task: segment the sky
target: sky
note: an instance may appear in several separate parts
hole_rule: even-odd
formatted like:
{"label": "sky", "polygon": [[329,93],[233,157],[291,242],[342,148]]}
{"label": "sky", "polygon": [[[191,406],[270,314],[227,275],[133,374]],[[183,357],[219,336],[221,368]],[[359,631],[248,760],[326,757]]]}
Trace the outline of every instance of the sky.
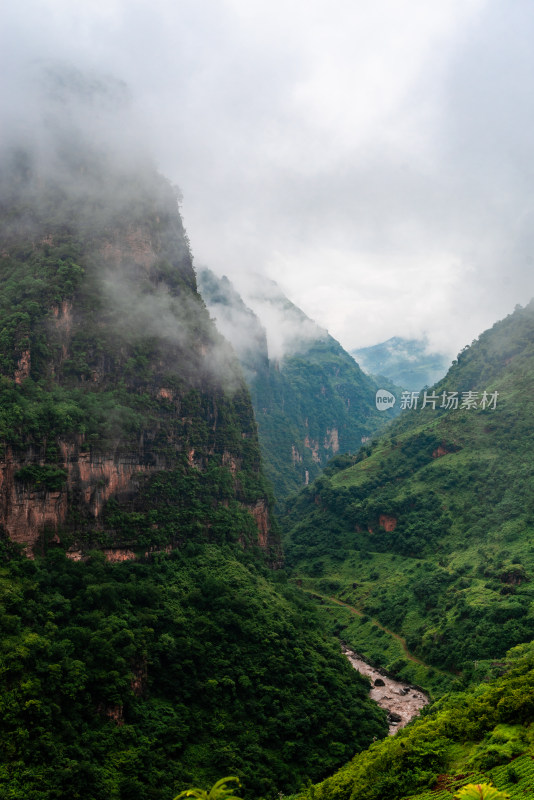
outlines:
{"label": "sky", "polygon": [[372,345],[394,336],[428,337],[429,347],[453,355],[495,322],[534,297],[534,4],[529,0],[329,0],[79,0],[7,0],[0,28],[0,88],[3,105],[31,105],[17,81],[25,63],[54,58],[118,77],[129,85],[135,112],[132,129],[118,134],[146,140],[161,172],[182,189],[181,209],[197,266],[207,266],[239,283],[243,275],[258,272],[276,280],[292,301],[349,349]]}

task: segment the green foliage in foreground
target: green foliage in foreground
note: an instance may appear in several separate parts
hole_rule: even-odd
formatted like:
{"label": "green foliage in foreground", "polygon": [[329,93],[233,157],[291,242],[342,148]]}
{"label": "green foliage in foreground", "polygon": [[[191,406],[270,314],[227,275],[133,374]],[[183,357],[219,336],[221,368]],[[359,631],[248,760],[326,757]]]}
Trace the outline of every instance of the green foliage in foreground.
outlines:
{"label": "green foliage in foreground", "polygon": [[[476,783],[491,783],[511,793],[510,785],[520,784],[525,793],[511,796],[532,797],[534,789],[532,765],[528,771],[514,773],[514,758],[524,753],[531,764],[534,753],[534,642],[512,650],[508,673],[491,684],[481,684],[467,692],[448,695],[423,711],[422,716],[394,736],[372,745],[334,775],[299,796],[303,800],[399,800],[409,798],[420,800],[444,800],[453,797],[453,793],[469,780]],[[447,776],[460,776],[461,782],[451,791],[438,791]]]}
{"label": "green foliage in foreground", "polygon": [[193,797],[199,800],[240,800],[229,786],[229,784],[233,783],[237,784],[237,789],[241,788],[241,783],[237,777],[227,777],[221,779],[214,784],[208,792],[204,790],[196,788],[185,790],[179,794],[174,800],[181,800],[181,798]]}
{"label": "green foliage in foreground", "polygon": [[509,800],[509,794],[505,792],[501,792],[488,784],[469,784],[461,789],[456,796],[458,800]]}
{"label": "green foliage in foreground", "polygon": [[60,551],[50,553],[45,561],[12,560],[0,570],[0,795],[15,800],[62,798],[92,800],[166,800],[187,786],[208,784],[224,773],[239,775],[249,796],[272,796],[275,791],[297,790],[308,779],[319,780],[386,731],[384,714],[367,699],[367,683],[348,665],[333,640],[323,635],[312,605],[284,581],[284,576],[261,568],[240,547],[188,544],[182,550],[146,563],[108,564],[98,552],[86,563],[69,562]]}

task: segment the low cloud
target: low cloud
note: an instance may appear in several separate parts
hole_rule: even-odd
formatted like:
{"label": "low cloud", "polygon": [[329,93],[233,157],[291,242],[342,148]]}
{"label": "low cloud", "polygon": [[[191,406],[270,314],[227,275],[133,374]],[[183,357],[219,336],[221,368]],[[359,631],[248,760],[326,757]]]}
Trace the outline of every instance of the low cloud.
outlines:
{"label": "low cloud", "polygon": [[394,335],[429,338],[433,346],[454,353],[494,321],[534,295],[532,186],[533,60],[534,13],[528,0],[446,0],[438,5],[419,0],[408,6],[385,0],[371,6],[339,0],[333,3],[268,2],[167,0],[74,4],[56,0],[28,0],[24,7],[11,4],[5,13],[0,50],[1,79],[4,101],[3,124],[23,109],[31,131],[39,127],[36,111],[42,102],[23,87],[23,64],[52,56],[117,77],[131,87],[130,111],[114,132],[128,154],[148,140],[161,170],[183,189],[185,222],[197,260],[228,276],[250,270],[274,278],[297,306],[350,349],[382,341]]}

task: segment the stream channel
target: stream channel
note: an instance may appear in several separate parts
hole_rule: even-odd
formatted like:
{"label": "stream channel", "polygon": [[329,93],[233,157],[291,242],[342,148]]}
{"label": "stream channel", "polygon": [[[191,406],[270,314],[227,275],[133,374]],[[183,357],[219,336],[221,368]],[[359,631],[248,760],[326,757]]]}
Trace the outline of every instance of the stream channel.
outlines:
{"label": "stream channel", "polygon": [[359,655],[342,644],[342,651],[354,668],[360,673],[368,677],[371,681],[370,698],[388,712],[389,734],[393,735],[398,730],[403,727],[413,718],[418,715],[420,711],[429,701],[429,697],[421,690],[408,683],[391,679],[384,670],[370,666]]}

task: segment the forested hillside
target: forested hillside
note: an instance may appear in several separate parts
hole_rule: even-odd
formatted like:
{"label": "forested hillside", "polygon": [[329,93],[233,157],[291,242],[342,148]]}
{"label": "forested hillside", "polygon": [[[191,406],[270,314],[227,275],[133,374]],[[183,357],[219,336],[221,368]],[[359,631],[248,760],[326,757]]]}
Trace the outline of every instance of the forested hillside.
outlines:
{"label": "forested hillside", "polygon": [[199,275],[200,290],[220,331],[232,344],[240,360],[251,393],[267,475],[273,483],[277,499],[281,500],[313,480],[332,457],[339,453],[356,452],[364,441],[397,413],[398,408],[382,412],[377,411],[375,401],[377,384],[364,373],[338,342],[289,301],[275,283],[259,276],[253,277],[249,301],[257,311],[250,308],[227,278],[219,278],[205,268]]}
{"label": "forested hillside", "polygon": [[[271,534],[268,493],[260,467],[260,455],[250,399],[233,354],[218,335],[197,292],[191,256],[172,188],[148,163],[125,159],[115,162],[60,121],[49,146],[55,148],[44,162],[36,149],[12,149],[4,158],[0,212],[3,223],[2,288],[0,295],[1,381],[0,437],[2,474],[0,520],[8,537],[42,553],[53,538],[75,556],[90,546],[148,550],[173,544],[189,535],[188,530],[210,532],[208,539],[226,541],[224,514],[241,514],[241,529],[235,536],[270,551],[271,560],[279,559],[276,535]],[[78,83],[69,86],[78,101]]]}
{"label": "forested hillside", "polygon": [[306,587],[320,594],[336,595],[366,615],[354,618],[346,635],[359,650],[409,676],[412,669],[404,657],[392,659],[382,632],[371,623],[373,618],[405,638],[409,650],[434,667],[460,672],[461,681],[485,675],[485,659],[500,659],[509,647],[534,638],[533,590],[534,567],[532,485],[534,476],[532,415],[534,410],[534,303],[518,309],[462,351],[445,378],[426,395],[407,395],[404,403],[411,406],[381,435],[351,460],[332,461],[323,475],[288,505],[285,522],[287,561]]}
{"label": "forested hillside", "polygon": [[276,790],[296,790],[309,778],[319,780],[387,730],[383,713],[368,700],[366,686],[323,633],[308,602],[238,549],[191,542],[167,555],[146,561],[111,564],[97,551],[84,563],[71,562],[59,551],[35,562],[17,558],[3,565],[0,572],[0,600],[2,632],[0,686],[0,795],[18,800],[59,798],[169,798],[190,785],[208,785],[227,773],[241,776],[247,796],[272,796]]}

